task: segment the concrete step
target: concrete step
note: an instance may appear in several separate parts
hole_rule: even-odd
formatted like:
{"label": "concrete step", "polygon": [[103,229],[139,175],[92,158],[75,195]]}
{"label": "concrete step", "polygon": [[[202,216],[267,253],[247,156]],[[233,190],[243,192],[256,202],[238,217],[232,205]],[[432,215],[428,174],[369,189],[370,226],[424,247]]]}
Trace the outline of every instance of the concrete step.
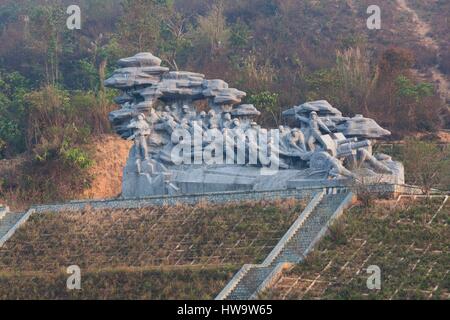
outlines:
{"label": "concrete step", "polygon": [[294,235],[286,244],[279,254],[270,265],[265,265],[253,266],[240,280],[228,296],[226,300],[248,300],[256,293],[258,289],[280,263],[291,263],[296,264],[303,260],[312,246],[321,234],[321,231],[326,227],[333,215],[347,197],[348,193],[342,194],[334,194],[324,195],[322,199],[316,207],[307,218],[304,223]]}
{"label": "concrete step", "polygon": [[283,262],[298,263],[302,260],[307,253],[307,251],[313,243],[320,231],[325,227],[332,216],[347,196],[347,194],[339,194],[335,195],[326,195],[307,219],[304,224],[291,239],[275,260],[271,264],[276,265]]}
{"label": "concrete step", "polygon": [[269,275],[273,269],[272,267],[255,267],[250,269],[246,275],[241,280],[238,285],[233,291],[227,298],[227,300],[249,300],[254,293],[256,292],[258,288],[264,281]]}

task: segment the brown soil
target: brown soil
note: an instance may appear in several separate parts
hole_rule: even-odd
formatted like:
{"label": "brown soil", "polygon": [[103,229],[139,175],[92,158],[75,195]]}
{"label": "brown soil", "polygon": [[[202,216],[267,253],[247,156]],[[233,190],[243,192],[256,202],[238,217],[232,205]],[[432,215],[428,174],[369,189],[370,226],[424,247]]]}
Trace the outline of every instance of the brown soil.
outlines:
{"label": "brown soil", "polygon": [[[441,48],[435,39],[428,35],[432,32],[431,26],[427,22],[420,18],[416,11],[410,6],[406,0],[397,0],[397,5],[399,10],[405,12],[410,15],[413,29],[412,30],[416,35],[419,42],[424,46],[433,50],[438,54]],[[445,103],[450,98],[450,84],[448,80],[444,74],[439,70],[438,65],[430,69],[430,77],[437,87],[441,97]]]}
{"label": "brown soil", "polygon": [[441,142],[450,144],[450,131],[441,131],[437,133],[438,136]]}
{"label": "brown soil", "polygon": [[126,141],[115,135],[104,135],[99,137],[93,142],[92,147],[94,154],[93,158],[95,162],[94,166],[89,171],[94,177],[94,178],[89,189],[85,190],[81,197],[91,199],[100,199],[117,197],[121,192],[122,179],[123,169],[126,163],[132,143],[133,142]]}
{"label": "brown soil", "polygon": [[[433,141],[434,141],[441,144],[450,144],[450,131],[438,131],[438,132],[430,134],[431,133],[427,133],[421,132],[412,134],[410,135],[418,139],[426,139],[427,137],[431,137]],[[401,144],[404,141],[400,141]]]}

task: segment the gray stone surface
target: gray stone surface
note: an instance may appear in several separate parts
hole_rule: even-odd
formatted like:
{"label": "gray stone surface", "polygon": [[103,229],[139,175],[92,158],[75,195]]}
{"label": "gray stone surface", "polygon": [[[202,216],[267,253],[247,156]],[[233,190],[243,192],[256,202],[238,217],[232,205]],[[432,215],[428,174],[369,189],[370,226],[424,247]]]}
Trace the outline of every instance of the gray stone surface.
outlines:
{"label": "gray stone surface", "polygon": [[347,137],[362,137],[372,139],[377,139],[389,136],[392,133],[380,127],[373,119],[365,118],[361,115],[357,115],[356,117],[350,118],[336,126],[336,130],[343,133]]}
{"label": "gray stone surface", "polygon": [[305,103],[301,105],[297,106],[283,112],[283,117],[294,117],[297,115],[304,115],[302,116],[308,115],[313,111],[317,113],[321,117],[342,117],[342,113],[337,109],[332,106],[328,101],[324,100],[318,101],[313,101]]}
{"label": "gray stone surface", "polygon": [[[109,117],[115,131],[124,138],[136,141],[124,171],[122,196],[126,198],[146,197],[156,195],[177,195],[206,192],[217,192],[243,190],[264,190],[290,188],[292,181],[331,180],[370,178],[381,183],[400,183],[404,181],[402,164],[372,153],[372,139],[382,138],[390,134],[373,120],[358,116],[351,118],[345,117],[325,100],[308,102],[285,111],[282,116],[294,123],[293,127],[281,126],[276,130],[262,128],[255,121],[261,113],[252,105],[241,103],[246,93],[230,87],[221,79],[208,80],[203,74],[183,71],[173,71],[161,66],[161,60],[149,53],[141,53],[131,57],[122,59],[117,63],[121,67],[105,82],[106,86],[121,90],[122,94],[115,100],[122,108],[112,112]],[[200,101],[204,101],[202,109],[198,108]]]}

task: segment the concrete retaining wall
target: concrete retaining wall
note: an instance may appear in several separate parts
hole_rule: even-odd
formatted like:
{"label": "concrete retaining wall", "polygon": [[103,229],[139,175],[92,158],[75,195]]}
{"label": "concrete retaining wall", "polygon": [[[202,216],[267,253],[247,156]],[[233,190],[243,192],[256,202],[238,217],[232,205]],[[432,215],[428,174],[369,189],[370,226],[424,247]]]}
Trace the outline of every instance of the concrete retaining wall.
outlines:
{"label": "concrete retaining wall", "polygon": [[229,192],[192,195],[174,196],[152,197],[140,199],[123,199],[92,201],[75,201],[63,204],[45,205],[31,207],[38,213],[54,213],[72,211],[81,211],[87,209],[95,210],[114,209],[131,209],[152,206],[159,206],[183,204],[195,204],[203,202],[211,203],[215,204],[248,201],[273,200],[294,198],[297,199],[303,199],[311,197],[315,190],[303,189],[305,190],[288,189],[290,190],[260,191],[249,191]]}

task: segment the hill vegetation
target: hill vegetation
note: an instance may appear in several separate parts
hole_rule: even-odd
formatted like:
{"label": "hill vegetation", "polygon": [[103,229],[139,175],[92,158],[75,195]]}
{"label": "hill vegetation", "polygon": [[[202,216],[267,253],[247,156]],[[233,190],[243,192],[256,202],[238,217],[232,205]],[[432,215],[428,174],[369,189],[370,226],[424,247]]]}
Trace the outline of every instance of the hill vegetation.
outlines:
{"label": "hill vegetation", "polygon": [[[217,205],[203,204],[195,206],[151,207],[139,209],[94,211],[70,213],[34,215],[0,250],[0,298],[19,299],[61,299],[65,298],[98,299],[183,299],[213,298],[243,264],[262,262],[305,207],[305,202],[296,200],[282,200],[284,201],[231,204],[225,207]],[[70,292],[66,290],[66,268],[75,264],[81,268],[83,283],[81,292]]]}
{"label": "hill vegetation", "polygon": [[[368,211],[358,207],[352,209],[332,227],[328,235],[303,263],[295,267],[292,271],[285,273],[275,286],[264,294],[264,298],[277,299],[437,299],[450,299],[450,281],[448,248],[450,244],[449,218],[450,214],[450,200],[443,207],[445,196],[431,199],[404,199],[399,202],[380,202]],[[369,266],[378,266],[381,271],[381,290],[368,290],[367,283]]]}
{"label": "hill vegetation", "polygon": [[314,99],[326,99],[349,115],[362,113],[394,132],[393,138],[401,138],[417,131],[428,132],[449,128],[448,108],[439,96],[446,96],[436,81],[449,76],[447,6],[446,1],[404,1],[430,29],[426,35],[418,34],[409,12],[400,0],[380,3],[382,13],[382,30],[370,30],[366,27],[368,0],[297,1],[287,0],[190,0],[79,0],[82,17],[82,30],[69,30],[66,26],[68,0],[1,0],[0,12],[0,159],[22,159],[14,172],[6,165],[8,170],[1,172],[0,198],[19,203],[60,201],[79,196],[93,184],[89,169],[93,164],[92,138],[111,132],[106,114],[116,108],[111,99],[116,93],[103,87],[102,82],[114,69],[117,58],[149,50],[164,60],[163,64],[174,69],[199,71],[211,78],[221,78],[248,93],[247,100],[263,111],[260,122],[268,127],[281,123],[281,112],[284,108]]}
{"label": "hill vegetation", "polygon": [[[231,205],[227,209],[200,205],[195,207],[151,208],[136,210],[93,213],[91,212],[35,215],[0,251],[0,299],[213,299],[244,264],[261,262],[305,205],[300,202],[291,200],[280,202],[262,202]],[[431,199],[403,199],[399,201],[379,201],[369,209],[358,206],[352,208],[332,226],[331,230],[304,262],[282,276],[275,285],[264,293],[260,298],[285,299],[450,299],[448,260],[450,199],[444,204],[445,196]],[[82,274],[82,291],[66,289],[67,274],[65,269],[71,264],[79,264]],[[367,285],[367,267],[375,265],[381,268],[381,290],[368,290]]]}

